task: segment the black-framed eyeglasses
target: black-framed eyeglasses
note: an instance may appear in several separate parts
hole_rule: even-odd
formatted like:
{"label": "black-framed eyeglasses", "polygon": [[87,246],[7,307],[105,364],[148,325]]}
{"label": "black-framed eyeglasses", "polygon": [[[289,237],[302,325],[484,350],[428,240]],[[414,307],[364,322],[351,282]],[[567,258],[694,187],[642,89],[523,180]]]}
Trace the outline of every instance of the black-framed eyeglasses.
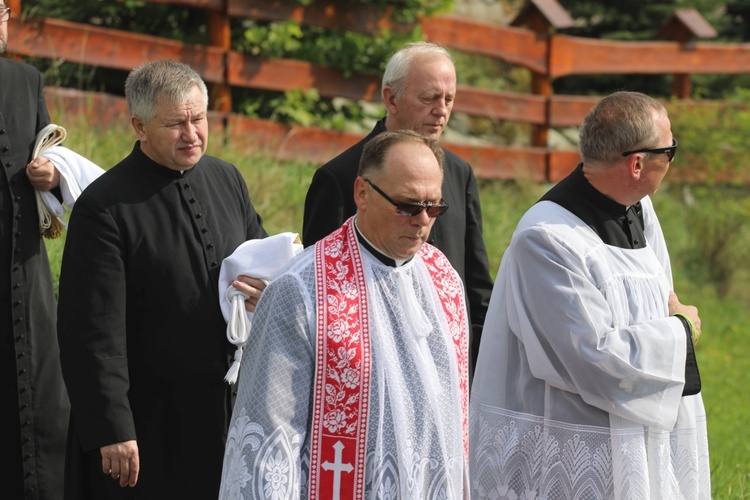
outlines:
{"label": "black-framed eyeglasses", "polygon": [[395,207],[398,215],[410,217],[418,215],[424,210],[430,218],[435,218],[445,214],[449,207],[443,199],[439,203],[425,202],[397,202],[391,198],[377,186],[368,179],[364,179],[368,184],[391,204]]}
{"label": "black-framed eyeglasses", "polygon": [[674,137],[672,146],[660,148],[644,149],[633,150],[622,153],[623,156],[628,156],[632,154],[639,153],[667,154],[669,163],[673,160],[675,156],[678,143]]}
{"label": "black-framed eyeglasses", "polygon": [[11,13],[11,9],[8,7],[4,7],[6,8],[0,8],[0,23],[3,23],[9,21]]}

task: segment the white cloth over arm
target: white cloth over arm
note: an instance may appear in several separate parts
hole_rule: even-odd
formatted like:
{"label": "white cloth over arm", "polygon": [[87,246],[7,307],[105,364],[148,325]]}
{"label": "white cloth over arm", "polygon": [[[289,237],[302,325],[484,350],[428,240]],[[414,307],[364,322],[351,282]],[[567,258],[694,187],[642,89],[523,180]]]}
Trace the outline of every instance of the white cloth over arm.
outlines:
{"label": "white cloth over arm", "polygon": [[705,413],[700,395],[683,397],[687,335],[680,321],[668,315],[668,298],[672,285],[667,251],[650,199],[643,200],[647,248],[625,249],[607,245],[587,226],[572,214],[553,202],[539,202],[523,217],[503,258],[490,305],[472,390],[471,413],[471,454],[472,492],[480,498],[494,493],[531,491],[554,498],[580,498],[584,493],[593,498],[710,498]]}
{"label": "white cloth over arm", "polygon": [[220,272],[219,285],[220,305],[224,318],[227,322],[227,339],[236,346],[235,359],[224,380],[232,384],[236,382],[243,352],[243,348],[249,337],[253,314],[245,309],[244,302],[247,297],[231,285],[239,275],[243,275],[267,281],[272,280],[303,248],[297,233],[286,232],[262,239],[257,239],[244,242],[229,256],[223,260]]}
{"label": "white cloth over arm", "polygon": [[60,174],[60,188],[63,199],[62,203],[50,192],[41,192],[42,199],[49,212],[59,218],[67,211],[71,209],[82,192],[87,186],[105,172],[102,168],[81,155],[63,146],[54,146],[43,153],[54,165]]}

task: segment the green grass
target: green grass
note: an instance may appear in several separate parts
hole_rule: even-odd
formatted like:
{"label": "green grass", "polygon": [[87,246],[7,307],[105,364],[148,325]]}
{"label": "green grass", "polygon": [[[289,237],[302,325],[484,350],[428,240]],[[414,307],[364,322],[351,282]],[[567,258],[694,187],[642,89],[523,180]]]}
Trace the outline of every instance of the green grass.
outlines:
{"label": "green grass", "polygon": [[[704,332],[697,349],[703,384],[703,396],[708,415],[713,499],[750,499],[750,441],[743,432],[750,427],[750,405],[747,398],[750,367],[750,337],[746,331],[750,322],[750,289],[748,281],[750,237],[744,223],[739,226],[721,224],[724,219],[738,220],[735,216],[722,218],[722,206],[729,213],[750,198],[745,192],[736,190],[717,193],[716,189],[702,194],[697,190],[683,190],[665,184],[654,199],[671,253],[676,292],[683,303],[696,305],[700,311]],[[247,181],[252,201],[264,220],[269,235],[285,231],[301,232],[304,200],[308,185],[316,166],[277,162],[260,156],[254,150],[238,151],[212,140],[208,153],[236,164]],[[523,213],[545,190],[545,186],[522,183],[479,181],[485,236],[493,277],[517,222]],[[83,123],[70,126],[67,146],[85,155],[106,169],[130,153],[135,137],[129,129],[93,130]],[[58,274],[63,242],[63,238],[47,242],[54,276]],[[731,248],[729,254],[711,252],[710,244],[718,238]],[[731,280],[718,287],[712,280],[726,268],[730,272]],[[698,224],[698,217],[709,218]]]}

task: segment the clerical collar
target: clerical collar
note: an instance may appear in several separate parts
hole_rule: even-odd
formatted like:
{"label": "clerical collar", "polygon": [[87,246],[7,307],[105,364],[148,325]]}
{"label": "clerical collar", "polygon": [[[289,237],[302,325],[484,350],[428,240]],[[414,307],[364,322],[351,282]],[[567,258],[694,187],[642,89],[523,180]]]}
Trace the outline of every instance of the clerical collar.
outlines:
{"label": "clerical collar", "polygon": [[622,248],[630,249],[645,248],[646,240],[643,233],[644,221],[641,203],[639,202],[629,207],[619,204],[599,191],[590,184],[583,173],[582,162],[572,173],[547,192],[539,201],[551,201],[561,206],[578,217],[600,236],[605,244]]}
{"label": "clerical collar", "polygon": [[190,174],[195,169],[193,168],[182,170],[177,170],[171,169],[156,162],[143,152],[140,146],[140,141],[138,140],[135,144],[133,152],[137,157],[137,162],[138,167],[143,168],[155,174],[171,178],[183,178]]}
{"label": "clerical collar", "polygon": [[391,267],[399,267],[409,262],[412,258],[404,260],[396,260],[388,256],[372,244],[361,232],[358,227],[356,218],[355,216],[354,223],[355,233],[359,242],[375,257],[382,263]]}

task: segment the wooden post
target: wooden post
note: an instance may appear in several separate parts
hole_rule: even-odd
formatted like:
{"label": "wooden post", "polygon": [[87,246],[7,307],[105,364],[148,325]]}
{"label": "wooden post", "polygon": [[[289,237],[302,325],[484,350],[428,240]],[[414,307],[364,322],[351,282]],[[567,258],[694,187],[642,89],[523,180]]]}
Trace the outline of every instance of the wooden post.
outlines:
{"label": "wooden post", "polygon": [[[662,24],[657,33],[656,38],[671,39],[681,44],[682,50],[688,51],[694,49],[693,38],[713,38],[717,36],[716,32],[695,8],[679,9]],[[672,94],[680,99],[688,99],[691,95],[691,78],[689,74],[683,73],[673,74]]]}
{"label": "wooden post", "polygon": [[[541,96],[545,98],[545,124],[533,125],[531,136],[531,147],[547,147],[549,133],[550,113],[550,98],[552,94],[552,85],[547,73],[532,72],[531,89],[533,94]],[[540,15],[535,15],[530,18],[530,28],[537,33],[547,35],[550,29],[549,23]],[[548,56],[550,52],[549,40],[548,39],[547,50]]]}
{"label": "wooden post", "polygon": [[691,78],[689,74],[680,73],[673,75],[672,92],[673,96],[675,96],[679,99],[683,100],[691,98]]}
{"label": "wooden post", "polygon": [[221,48],[224,52],[223,61],[224,67],[223,82],[210,84],[209,91],[210,97],[209,101],[211,110],[227,113],[231,111],[232,105],[231,88],[228,83],[227,78],[227,73],[228,55],[231,48],[231,40],[230,17],[228,13],[228,0],[223,0],[222,10],[208,10],[208,19],[209,45]]}
{"label": "wooden post", "polygon": [[[552,85],[549,74],[550,61],[552,56],[550,32],[554,29],[567,28],[573,26],[573,20],[557,0],[528,0],[517,16],[511,23],[512,26],[528,25],[533,32],[546,39],[546,64],[544,73],[533,71],[531,85],[533,94],[544,97],[545,103],[545,120],[543,124],[533,126],[531,136],[531,147],[547,148],[551,117],[551,107]],[[550,154],[548,150],[545,160],[545,175],[548,181],[551,177],[551,167]]]}

